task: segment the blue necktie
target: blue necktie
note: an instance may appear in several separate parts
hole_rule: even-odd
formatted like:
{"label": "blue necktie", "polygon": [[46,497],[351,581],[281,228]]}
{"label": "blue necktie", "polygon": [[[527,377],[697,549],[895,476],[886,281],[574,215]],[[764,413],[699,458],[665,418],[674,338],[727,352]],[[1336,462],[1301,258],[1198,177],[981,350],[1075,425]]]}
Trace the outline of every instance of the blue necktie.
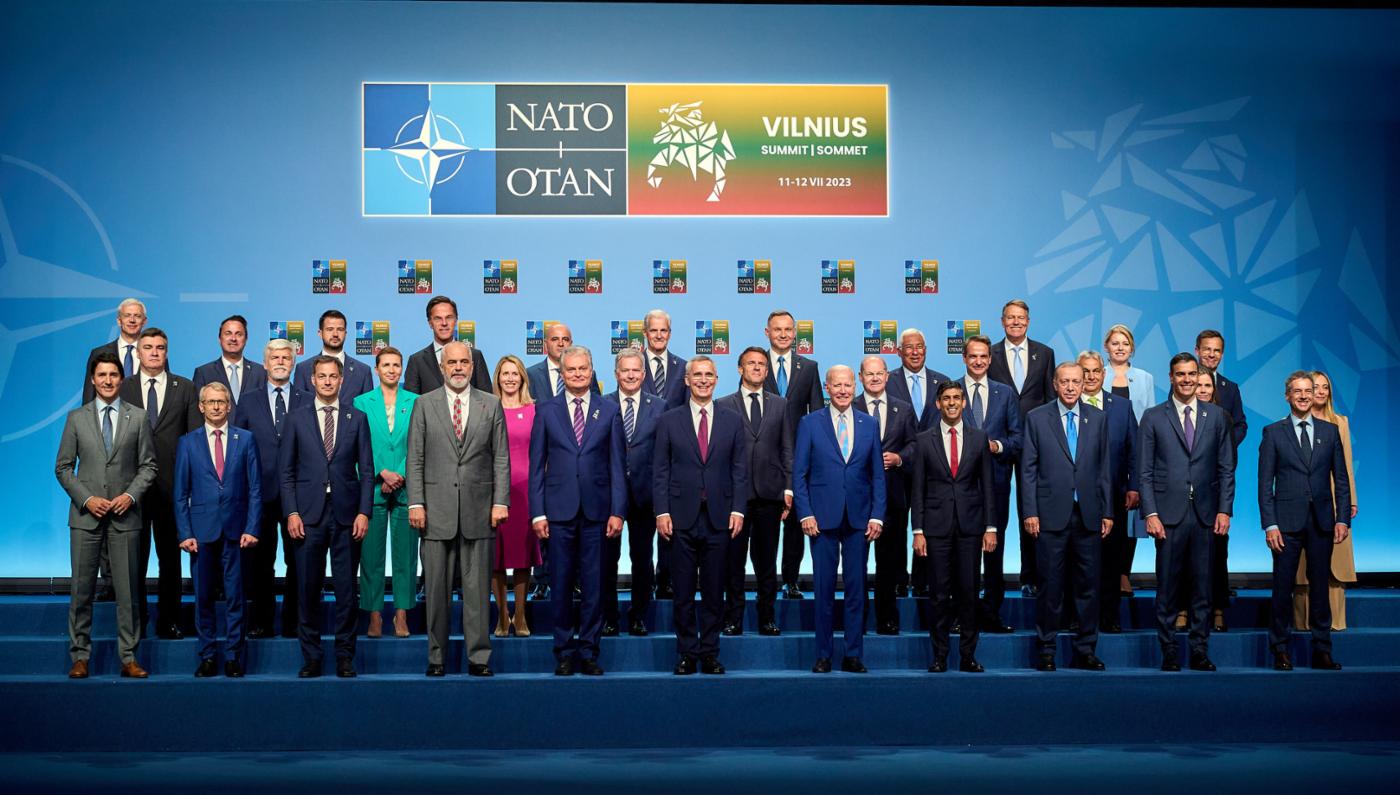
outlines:
{"label": "blue necktie", "polygon": [[972,418],[974,427],[980,429],[983,427],[985,419],[985,411],[980,391],[981,383],[973,383],[974,394],[971,405],[972,409]]}
{"label": "blue necktie", "polygon": [[629,443],[632,441],[635,428],[635,423],[634,398],[630,397],[626,399],[627,405],[623,417],[626,438]]}
{"label": "blue necktie", "polygon": [[146,397],[146,407],[151,428],[154,430],[158,422],[159,414],[157,402],[157,395],[155,386],[156,382],[155,377],[148,380],[148,391]]}
{"label": "blue necktie", "polygon": [[134,374],[134,364],[132,351],[134,346],[129,343],[126,347],[126,352],[124,358],[125,377],[129,377]]}
{"label": "blue necktie", "polygon": [[557,374],[557,382],[555,390],[555,395],[561,395],[564,391],[564,383],[562,374],[562,370],[557,370],[553,371]]}
{"label": "blue necktie", "polygon": [[102,428],[104,445],[107,453],[110,457],[114,442],[113,438],[114,434],[111,413],[114,409],[110,406],[106,406],[103,411],[103,421]]}
{"label": "blue necktie", "polygon": [[1013,348],[1014,355],[1013,370],[1013,380],[1017,390],[1018,394],[1023,390],[1025,375],[1024,363],[1021,354],[1022,348],[1018,345]]}
{"label": "blue necktie", "polygon": [[229,365],[230,395],[232,402],[236,403],[240,393],[241,381],[239,375],[239,369],[238,365]]}
{"label": "blue necktie", "polygon": [[785,356],[780,356],[778,362],[778,370],[776,378],[777,389],[780,396],[786,397],[788,382],[788,378],[785,363]]}
{"label": "blue necktie", "polygon": [[666,379],[661,358],[655,355],[654,360],[653,382],[654,390],[657,395],[664,396]]}
{"label": "blue necktie", "polygon": [[845,414],[843,413],[839,415],[837,431],[839,439],[841,452],[844,460],[849,460],[850,450],[850,444],[847,424]]}
{"label": "blue necktie", "polygon": [[283,424],[286,414],[286,403],[283,396],[283,387],[275,387],[275,393],[274,428],[276,435],[280,438]]}
{"label": "blue necktie", "polygon": [[916,418],[921,420],[924,407],[924,401],[922,389],[920,382],[922,375],[912,374],[913,384],[911,390],[911,397],[916,414]]}
{"label": "blue necktie", "polygon": [[1077,458],[1077,444],[1078,440],[1077,425],[1075,418],[1075,412],[1072,410],[1066,413],[1066,435],[1071,461],[1075,462]]}

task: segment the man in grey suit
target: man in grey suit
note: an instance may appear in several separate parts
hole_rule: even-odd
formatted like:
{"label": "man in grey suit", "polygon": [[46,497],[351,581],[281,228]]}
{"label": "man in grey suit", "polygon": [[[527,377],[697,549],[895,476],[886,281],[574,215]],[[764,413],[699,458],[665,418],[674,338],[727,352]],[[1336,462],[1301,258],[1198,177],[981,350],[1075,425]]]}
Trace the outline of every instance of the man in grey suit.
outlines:
{"label": "man in grey suit", "polygon": [[[442,366],[444,385],[423,395],[413,405],[408,436],[407,479],[410,525],[420,533],[429,644],[428,677],[445,676],[444,651],[449,639],[452,581],[460,564],[463,611],[462,625],[470,676],[493,676],[489,663],[491,648],[488,632],[488,605],[496,527],[507,518],[509,502],[510,460],[503,414],[497,397],[472,387],[473,352],[465,343],[451,342],[443,347]],[[430,471],[434,482],[425,480]]]}
{"label": "man in grey suit", "polygon": [[150,427],[143,412],[119,400],[118,394],[123,378],[121,361],[113,352],[99,352],[89,366],[89,377],[96,398],[67,414],[55,466],[56,477],[72,501],[69,518],[72,565],[69,619],[71,678],[88,678],[91,647],[92,607],[99,559],[104,549],[108,552],[117,604],[118,644],[122,677],[146,678],[148,674],[134,659],[138,638],[134,598],[144,525],[139,500],[154,481],[157,469]]}

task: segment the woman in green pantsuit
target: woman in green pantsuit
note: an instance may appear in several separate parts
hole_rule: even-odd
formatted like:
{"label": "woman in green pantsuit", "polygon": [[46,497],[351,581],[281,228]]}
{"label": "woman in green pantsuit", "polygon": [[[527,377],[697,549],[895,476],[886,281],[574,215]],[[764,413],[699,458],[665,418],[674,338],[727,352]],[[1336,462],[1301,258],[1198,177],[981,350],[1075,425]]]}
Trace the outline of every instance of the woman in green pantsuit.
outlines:
{"label": "woman in green pantsuit", "polygon": [[419,536],[407,523],[406,460],[409,419],[417,395],[398,387],[403,365],[402,353],[391,346],[385,346],[376,352],[375,369],[379,377],[380,387],[354,398],[353,405],[367,414],[376,478],[373,508],[368,530],[362,542],[360,570],[360,608],[369,613],[368,637],[382,636],[382,610],[384,605],[386,544],[390,550],[394,608],[394,635],[408,638],[407,610],[414,606]]}

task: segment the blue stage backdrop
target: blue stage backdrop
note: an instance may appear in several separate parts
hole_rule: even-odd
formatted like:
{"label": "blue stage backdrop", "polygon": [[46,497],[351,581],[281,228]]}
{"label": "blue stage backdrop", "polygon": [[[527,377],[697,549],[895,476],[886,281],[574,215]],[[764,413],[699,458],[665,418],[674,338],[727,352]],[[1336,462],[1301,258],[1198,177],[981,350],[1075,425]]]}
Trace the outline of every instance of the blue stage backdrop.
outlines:
{"label": "blue stage backdrop", "polygon": [[[697,321],[728,321],[731,350],[759,343],[766,312],[779,306],[814,324],[814,357],[823,365],[858,362],[867,320],[925,330],[936,369],[959,373],[961,360],[944,352],[949,321],[977,320],[996,339],[1001,303],[1020,296],[1032,305],[1031,336],[1051,343],[1060,359],[1099,345],[1108,325],[1128,323],[1139,339],[1136,363],[1154,372],[1163,399],[1167,359],[1207,326],[1226,333],[1224,372],[1242,385],[1251,433],[1241,449],[1231,562],[1234,571],[1267,570],[1255,499],[1259,429],[1284,414],[1283,376],[1300,367],[1327,369],[1353,429],[1359,500],[1354,549],[1361,570],[1400,570],[1392,453],[1400,444],[1389,400],[1400,372],[1400,339],[1390,301],[1395,260],[1400,16],[1384,12],[926,8],[541,4],[28,2],[7,5],[0,31],[0,465],[10,502],[0,534],[0,576],[65,576],[69,569],[66,499],[51,470],[64,412],[77,405],[87,350],[114,337],[117,301],[137,295],[171,337],[172,371],[183,376],[217,355],[216,322],[232,312],[249,317],[256,360],[273,321],[305,321],[311,351],[317,314],[334,306],[355,322],[389,321],[391,342],[410,352],[427,343],[423,296],[397,292],[399,260],[431,260],[433,291],[454,295],[488,359],[525,351],[526,320],[565,319],[596,357],[611,390],[610,325],[660,306],[674,315],[674,351],[692,354]],[[836,218],[374,217],[362,206],[362,83],[843,83],[888,86],[888,213]],[[569,294],[569,260],[601,260],[602,294]],[[771,294],[738,294],[739,260],[771,261]],[[312,294],[312,261],[345,261],[345,293]],[[484,261],[516,261],[518,294],[485,294]],[[854,294],[822,293],[822,260],[854,260]],[[905,260],[938,261],[937,293],[905,293]],[[653,294],[654,260],[685,260],[686,292]],[[726,173],[737,187],[753,159],[740,139]],[[735,354],[719,356],[724,394],[736,388]]]}

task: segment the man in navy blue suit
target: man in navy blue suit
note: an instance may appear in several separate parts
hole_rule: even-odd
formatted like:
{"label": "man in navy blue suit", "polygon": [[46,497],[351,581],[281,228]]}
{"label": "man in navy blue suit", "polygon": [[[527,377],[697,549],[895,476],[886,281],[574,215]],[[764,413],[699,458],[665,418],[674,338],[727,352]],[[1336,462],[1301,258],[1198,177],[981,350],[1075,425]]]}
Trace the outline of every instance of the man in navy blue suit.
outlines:
{"label": "man in navy blue suit", "polygon": [[[620,407],[591,393],[594,380],[591,352],[583,346],[569,346],[560,356],[565,387],[563,395],[538,405],[530,441],[529,502],[532,526],[539,538],[549,540],[556,676],[570,676],[577,669],[587,676],[604,674],[597,660],[602,626],[602,581],[605,538],[619,537],[627,507],[626,442]],[[577,582],[582,598],[576,621],[572,593]]]}
{"label": "man in navy blue suit", "polygon": [[[341,364],[342,374],[339,396],[347,404],[359,395],[370,391],[373,387],[372,369],[369,365],[350,356],[344,349],[348,331],[345,315],[337,310],[331,309],[322,313],[318,322],[319,335],[322,341],[321,355],[336,359]],[[297,387],[305,392],[313,392],[313,367],[317,356],[312,356],[299,363],[296,367],[294,381]]]}
{"label": "man in navy blue suit", "polygon": [[[726,672],[718,657],[720,632],[724,611],[725,566],[729,542],[742,531],[748,494],[748,440],[741,416],[712,402],[718,374],[711,358],[698,354],[685,365],[685,380],[691,398],[683,405],[665,412],[658,423],[655,445],[653,499],[658,534],[672,539],[672,580],[675,588],[674,615],[679,659],[673,672],[678,675],[694,674],[697,664],[706,675]],[[698,583],[702,596],[698,625],[694,597]]]}
{"label": "man in navy blue suit", "polygon": [[1190,620],[1190,665],[1193,670],[1211,671],[1216,670],[1208,655],[1209,626],[1208,619],[1211,536],[1228,534],[1234,495],[1234,444],[1222,410],[1209,404],[1199,404],[1195,395],[1198,367],[1195,357],[1182,351],[1170,360],[1171,397],[1145,411],[1139,424],[1138,455],[1142,507],[1149,536],[1156,540],[1158,590],[1155,604],[1164,671],[1180,671],[1180,664],[1174,624],[1183,578],[1192,577]]}
{"label": "man in navy blue suit", "polygon": [[287,414],[280,456],[282,506],[297,565],[299,585],[299,637],[304,663],[297,676],[305,679],[321,676],[323,651],[320,636],[321,594],[329,552],[335,597],[335,633],[336,675],[354,678],[355,628],[358,613],[356,591],[360,542],[367,531],[375,477],[367,417],[340,391],[342,367],[339,359],[322,355],[310,359],[315,398],[310,404]]}
{"label": "man in navy blue suit", "polygon": [[[992,522],[1000,538],[1004,538],[1009,519],[1009,495],[1012,472],[1021,450],[1022,418],[1015,393],[1011,387],[991,379],[988,374],[991,360],[991,340],[985,336],[976,335],[965,340],[963,352],[966,374],[960,381],[964,387],[966,402],[963,419],[970,427],[981,431],[986,435],[992,459],[993,500],[990,507]],[[979,605],[978,618],[981,631],[1000,634],[1010,633],[1014,629],[1004,621],[1000,613],[1005,597],[1004,562],[1004,544],[997,544],[982,554],[985,593]]]}
{"label": "man in navy blue suit", "polygon": [[814,575],[816,661],[813,673],[830,673],[833,650],[833,615],[837,566],[840,560],[844,595],[844,656],[841,670],[861,674],[867,670],[861,659],[863,648],[868,544],[880,537],[886,506],[884,466],[876,419],[853,409],[855,374],[848,366],[838,365],[827,370],[826,389],[831,401],[829,408],[806,415],[798,424],[794,453],[793,486],[795,508],[803,533],[811,539]]}
{"label": "man in navy blue suit", "polygon": [[195,677],[210,677],[216,674],[215,600],[219,584],[224,589],[227,631],[224,672],[227,677],[243,677],[246,640],[244,629],[245,608],[242,566],[243,558],[258,542],[262,506],[260,457],[255,437],[249,430],[234,427],[227,421],[232,404],[230,388],[213,381],[199,391],[199,407],[206,423],[179,438],[174,475],[174,506],[180,548],[191,555],[191,572],[196,596],[196,625],[201,647]]}
{"label": "man in navy blue suit", "polygon": [[653,309],[644,316],[643,321],[646,340],[644,391],[662,398],[666,409],[670,409],[684,404],[689,394],[684,376],[685,360],[669,352],[668,347],[671,336],[671,319],[669,314],[660,309]]}
{"label": "man in navy blue suit", "polygon": [[1101,354],[1087,349],[1079,354],[1078,361],[1084,372],[1084,389],[1080,401],[1102,410],[1106,416],[1109,438],[1109,463],[1114,530],[1103,540],[1100,560],[1099,609],[1100,631],[1118,634],[1122,629],[1119,617],[1122,596],[1119,584],[1119,574],[1124,567],[1122,562],[1136,540],[1128,534],[1128,511],[1137,508],[1140,500],[1135,449],[1138,425],[1130,400],[1104,391],[1105,365]]}
{"label": "man in navy blue suit", "polygon": [[[1273,558],[1272,616],[1269,637],[1275,670],[1293,670],[1289,648],[1292,599],[1301,552],[1306,552],[1309,582],[1328,582],[1333,545],[1342,543],[1349,533],[1351,512],[1349,480],[1338,429],[1334,424],[1314,417],[1311,412],[1313,381],[1308,372],[1299,370],[1286,378],[1285,395],[1290,407],[1289,416],[1264,428],[1258,465],[1260,517]],[[1309,590],[1309,615],[1312,637],[1312,668],[1326,670],[1341,670],[1331,655],[1331,612],[1326,589],[1315,586]]]}
{"label": "man in navy blue suit", "polygon": [[[619,389],[603,397],[618,405],[621,410],[626,447],[626,475],[628,500],[626,530],[632,575],[632,598],[628,616],[629,635],[644,636],[648,634],[645,618],[652,599],[653,581],[653,540],[656,535],[655,513],[652,508],[653,458],[657,422],[665,410],[661,397],[644,391],[644,360],[640,351],[629,347],[618,353],[615,360],[615,373]],[[603,579],[604,595],[604,636],[618,635],[620,619],[617,588],[618,566],[622,549],[622,540],[620,536],[607,539]]]}
{"label": "man in navy blue suit", "polygon": [[[258,392],[266,382],[266,373],[263,365],[249,360],[244,354],[247,341],[247,321],[242,315],[234,314],[222,321],[219,328],[220,357],[196,368],[192,380],[196,389],[200,389],[207,383],[218,382],[229,388],[235,407],[243,392]],[[230,414],[229,422],[236,419]]]}
{"label": "man in navy blue suit", "polygon": [[1034,538],[1042,585],[1037,601],[1038,671],[1055,671],[1055,638],[1063,620],[1066,589],[1071,589],[1080,626],[1074,640],[1071,667],[1087,670],[1104,670],[1104,665],[1095,654],[1098,634],[1098,588],[1100,576],[1101,540],[1113,530],[1109,459],[1109,435],[1104,412],[1080,402],[1084,371],[1077,361],[1063,362],[1054,371],[1056,402],[1032,409],[1027,415],[1021,456],[1020,510],[1028,535]]}
{"label": "man in navy blue suit", "polygon": [[[1223,335],[1218,330],[1206,329],[1197,334],[1195,353],[1201,371],[1209,374],[1215,385],[1215,403],[1226,412],[1232,423],[1231,429],[1237,464],[1239,448],[1247,434],[1247,418],[1238,384],[1225,377],[1220,368],[1225,349]],[[1219,535],[1212,538],[1212,559],[1210,589],[1210,606],[1215,617],[1217,631],[1225,628],[1224,611],[1228,608],[1230,595],[1228,558],[1229,535]]]}
{"label": "man in navy blue suit", "polygon": [[907,531],[910,506],[905,492],[910,468],[905,464],[913,455],[917,430],[912,405],[890,395],[887,390],[888,372],[883,356],[871,355],[863,358],[859,375],[864,391],[854,402],[855,409],[877,418],[886,480],[886,508],[881,535],[875,543],[876,570],[874,588],[874,601],[877,634],[898,635],[900,630],[896,599],[896,591],[900,577],[905,572],[908,546]]}
{"label": "man in navy blue suit", "polygon": [[261,464],[260,489],[263,501],[258,545],[251,550],[244,567],[245,574],[249,638],[262,638],[272,635],[276,613],[275,570],[279,539],[281,543],[285,569],[281,615],[283,637],[296,637],[299,618],[298,581],[293,542],[287,532],[284,512],[281,507],[281,484],[278,464],[288,414],[302,407],[312,397],[290,383],[295,357],[294,344],[285,339],[272,339],[266,345],[264,351],[264,368],[267,379],[263,388],[234,412],[230,422],[249,430],[257,441]]}

